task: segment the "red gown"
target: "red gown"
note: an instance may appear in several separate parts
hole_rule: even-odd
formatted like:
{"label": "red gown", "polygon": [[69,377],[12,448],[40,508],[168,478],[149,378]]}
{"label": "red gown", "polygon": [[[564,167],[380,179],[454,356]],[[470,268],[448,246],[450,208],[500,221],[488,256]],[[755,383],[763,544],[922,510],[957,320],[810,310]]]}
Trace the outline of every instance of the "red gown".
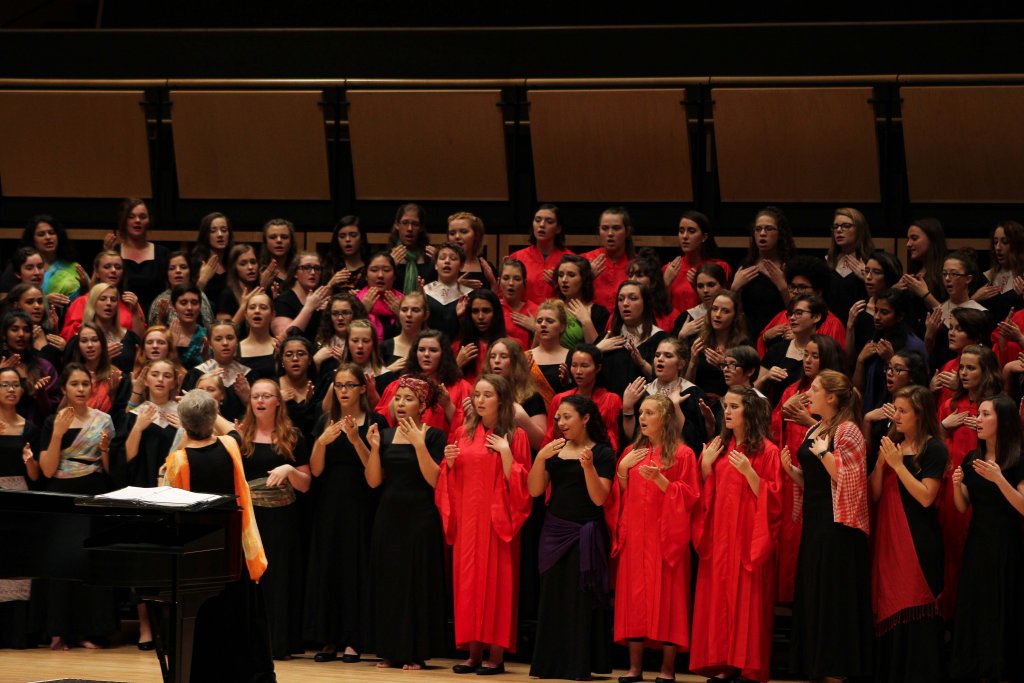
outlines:
{"label": "red gown", "polygon": [[[782,603],[793,602],[796,571],[802,528],[802,489],[796,486],[787,474],[781,478],[782,486],[782,514],[777,556],[778,586],[777,602]],[[785,389],[772,415],[772,438],[780,449],[787,446],[795,464],[798,451],[806,437],[809,427],[792,422],[784,421],[782,417],[782,407],[800,388],[800,383],[792,383]]]}
{"label": "red gown", "polygon": [[[612,312],[615,308],[618,289],[619,285],[628,279],[627,273],[629,264],[631,259],[624,253],[619,259],[614,261],[608,256],[603,246],[587,252],[581,255],[592,262],[602,255],[606,256],[605,268],[600,275],[594,278],[594,294],[593,303],[600,305]],[[598,329],[599,334],[603,331]]]}
{"label": "red gown", "polygon": [[552,297],[552,286],[544,280],[543,272],[548,269],[555,270],[563,255],[573,253],[565,248],[556,248],[545,258],[536,246],[532,245],[511,253],[508,257],[521,261],[527,268],[525,299],[535,304],[540,304]]}
{"label": "red gown", "polygon": [[[697,305],[700,301],[699,296],[685,275],[692,268],[696,268],[706,262],[714,263],[723,268],[727,281],[720,284],[724,287],[728,288],[728,280],[731,280],[732,274],[731,268],[725,261],[718,259],[708,259],[704,261],[689,263],[686,257],[682,256],[681,266],[678,275],[673,280],[669,287],[670,298],[674,307],[680,311],[685,312]],[[667,263],[662,270],[668,269]],[[672,329],[663,327],[662,329]]]}
{"label": "red gown", "polygon": [[[836,341],[840,349],[845,350],[846,338],[846,330],[844,325],[830,310],[816,333],[831,337]],[[757,340],[757,352],[763,358],[766,351],[766,345],[764,339],[764,333],[773,327],[783,324],[789,324],[789,315],[787,311],[781,311],[773,317],[760,333]]]}
{"label": "red gown", "polygon": [[[507,336],[518,341],[524,352],[532,348],[532,333],[514,322],[511,315],[513,311],[509,305],[503,299],[501,300]],[[538,305],[530,301],[525,301],[516,312],[535,317],[538,309]]]}
{"label": "red gown", "polygon": [[763,449],[751,459],[751,464],[760,479],[759,494],[755,496],[745,477],[728,462],[728,454],[733,450],[745,451],[731,439],[704,482],[701,499],[693,518],[693,543],[699,555],[699,562],[691,640],[690,669],[699,675],[712,676],[734,667],[740,668],[742,677],[758,681],[768,681],[776,584],[774,555],[781,517],[781,471],[778,447],[766,440]]}
{"label": "red gown", "polygon": [[[962,425],[946,432],[946,444],[949,456],[949,464],[943,476],[942,486],[937,503],[938,516],[943,535],[944,565],[943,591],[939,598],[942,614],[947,621],[953,621],[956,604],[963,553],[971,517],[972,507],[965,513],[960,513],[954,505],[951,479],[953,470],[961,465],[966,455],[978,446],[977,431]],[[970,401],[969,397],[965,396],[954,402],[955,409],[960,412],[967,411],[970,416],[978,416],[978,406]],[[950,401],[946,400],[939,405],[938,416],[940,421],[951,415]]]}
{"label": "red gown", "polygon": [[527,484],[531,460],[528,439],[523,429],[516,428],[510,443],[514,459],[509,477],[505,478],[501,456],[486,447],[486,436],[491,433],[479,424],[471,440],[462,425],[453,432],[451,441],[459,446],[460,451],[452,469],[443,460],[435,493],[435,501],[440,511],[447,542],[453,545],[453,566],[456,646],[464,649],[472,642],[489,643],[514,652],[516,642],[519,571],[519,531],[533,507]]}
{"label": "red gown", "polygon": [[[618,419],[622,411],[622,404],[621,397],[600,387],[595,387],[591,396],[606,427],[613,452],[618,454],[619,429],[618,424]],[[549,405],[548,414],[548,423],[545,444],[554,439],[555,421],[555,414],[562,399],[567,396],[577,394],[579,389],[572,389],[555,395]]]}
{"label": "red gown", "polygon": [[[665,641],[675,644],[685,651],[689,646],[690,584],[690,512],[701,495],[695,455],[687,445],[681,443],[676,450],[674,463],[662,472],[671,483],[664,493],[655,483],[641,476],[636,466],[630,470],[627,489],[619,498],[619,514],[612,553],[618,560],[615,594],[614,639],[624,645],[627,638],[644,638],[646,646],[660,648]],[[661,466],[661,450],[659,446],[643,464],[655,463]]]}
{"label": "red gown", "polygon": [[[464,420],[464,415],[462,405],[463,399],[472,395],[472,386],[462,378],[450,385],[445,385],[454,407],[453,417],[450,424],[441,405],[436,404],[425,412],[422,419],[422,423],[441,429],[449,438],[454,427],[461,426]],[[389,426],[396,426],[389,407],[398,387],[399,380],[396,379],[387,386],[374,410],[387,420]]]}

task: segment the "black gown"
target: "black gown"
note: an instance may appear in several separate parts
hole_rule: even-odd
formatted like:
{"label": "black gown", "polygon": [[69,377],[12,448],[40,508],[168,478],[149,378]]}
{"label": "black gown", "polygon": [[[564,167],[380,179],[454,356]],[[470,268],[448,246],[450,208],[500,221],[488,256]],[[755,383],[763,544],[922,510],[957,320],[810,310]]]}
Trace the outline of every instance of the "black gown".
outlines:
{"label": "black gown", "polygon": [[124,258],[123,263],[124,271],[122,280],[124,291],[135,293],[144,312],[148,312],[153,301],[165,288],[167,267],[170,251],[162,245],[154,244],[154,258],[150,260],[139,262]]}
{"label": "black gown", "polygon": [[[612,616],[610,608],[592,593],[580,587],[580,548],[578,542],[541,576],[536,638],[529,676],[541,678],[584,679],[595,673],[611,673]],[[594,504],[588,494],[583,470],[578,460],[563,459],[557,456],[544,461],[551,481],[551,493],[547,513],[561,519],[582,524],[593,521],[602,526],[598,533],[607,533],[603,527],[603,508]],[[614,480],[615,457],[609,445],[598,444],[593,449],[593,462],[599,477]]]}
{"label": "black gown", "polygon": [[785,341],[769,346],[762,359],[761,367],[769,370],[773,367],[781,367],[788,373],[783,380],[768,380],[763,384],[762,391],[773,407],[777,405],[783,393],[788,386],[799,379],[802,373],[802,359],[798,360],[787,356],[790,341]]}
{"label": "black gown", "polygon": [[[944,624],[941,615],[910,620],[896,625],[878,638],[875,662],[875,681],[927,683],[944,680],[945,672],[942,651]],[[937,597],[942,593],[944,578],[944,556],[942,535],[935,504],[925,508],[898,482],[901,499],[914,547],[908,549],[907,561],[917,561],[933,596]],[[926,446],[915,467],[910,456],[904,456],[904,464],[916,479],[934,478],[941,481],[948,461],[948,453],[944,444],[938,439],[932,439]]]}
{"label": "black gown", "polygon": [[[748,338],[756,340],[771,320],[781,311],[787,309],[777,286],[764,273],[759,273],[742,288],[740,296],[742,308],[746,318]],[[752,264],[744,262],[741,267]]]}
{"label": "black gown", "polygon": [[[378,656],[396,666],[422,662],[446,651],[446,610],[443,531],[440,516],[434,502],[434,489],[423,479],[414,448],[409,444],[393,444],[396,429],[390,428],[380,432],[380,457],[385,478],[382,487],[371,539],[370,558],[373,604],[373,648]],[[447,438],[443,431],[430,426],[426,435],[426,445],[434,462],[441,463]]]}
{"label": "black gown", "polygon": [[[964,551],[953,636],[950,675],[957,678],[1021,681],[1024,677],[1024,657],[1019,649],[1024,641],[1024,622],[1019,618],[1024,605],[1021,582],[1024,577],[1024,548],[1020,528],[1021,516],[994,484],[975,473],[971,460],[984,455],[976,451],[967,456],[962,464],[964,484],[968,490],[972,514]],[[1024,477],[1024,461],[1020,460],[1003,474],[1014,489]]]}
{"label": "black gown", "polygon": [[804,476],[802,526],[796,574],[793,614],[793,645],[791,667],[794,674],[804,674],[813,680],[828,676],[853,678],[871,675],[871,655],[874,638],[872,622],[868,537],[862,531],[834,521],[831,478],[821,461],[810,449],[811,439],[806,439],[798,450],[797,457]]}
{"label": "black gown", "polygon": [[[18,600],[0,601],[0,648],[9,648],[24,649],[34,645],[35,641],[31,634],[33,630],[30,619],[30,600]],[[30,489],[38,487],[34,482],[29,481],[25,465],[22,459],[23,445],[29,442],[34,454],[38,453],[39,430],[30,422],[26,421],[21,435],[0,435],[0,477],[22,477]]]}
{"label": "black gown", "polygon": [[[361,653],[367,641],[367,628],[371,622],[369,593],[370,581],[370,542],[377,505],[377,492],[366,484],[364,465],[345,435],[341,435],[325,449],[323,471],[316,479],[318,487],[307,573],[304,635],[309,640],[321,644],[334,644],[340,649],[349,646]],[[370,424],[377,424],[381,431],[388,427],[382,415],[370,412],[359,430],[360,438],[365,439]],[[312,432],[313,438],[320,438],[330,417],[323,415]]]}
{"label": "black gown", "polygon": [[128,485],[140,487],[153,487],[157,485],[158,471],[165,463],[175,436],[178,429],[170,425],[162,427],[152,423],[143,430],[136,455],[131,461],[127,461],[125,448],[127,440],[138,419],[137,414],[128,412],[119,426],[110,445],[111,469],[116,485]]}
{"label": "black gown", "polygon": [[836,316],[845,323],[850,310],[857,301],[867,299],[867,292],[863,281],[851,272],[844,277],[834,270],[830,270],[830,284],[826,299],[829,310]]}
{"label": "black gown", "polygon": [[272,379],[276,381],[278,377],[276,360],[274,354],[248,357],[242,355],[240,348],[237,357],[238,362],[250,368],[250,372],[245,376],[251,387],[258,379]]}
{"label": "black gown", "polygon": [[[280,507],[254,507],[255,517],[269,565],[260,580],[265,602],[273,656],[279,659],[304,651],[301,635],[304,579],[304,560],[302,549],[297,501]],[[253,453],[243,459],[246,481],[251,481],[267,477],[270,470],[287,463],[297,467],[308,464],[309,454],[301,433],[294,449],[294,461],[288,461],[274,451],[271,443],[253,443]],[[296,496],[304,495],[296,491]]]}
{"label": "black gown", "polygon": [[[292,290],[288,290],[277,297],[274,301],[275,313],[277,317],[285,317],[293,319],[297,318],[303,308],[303,304],[299,300],[298,295]],[[315,343],[317,333],[320,329],[322,316],[322,311],[318,310],[313,312],[301,334],[310,341]]]}
{"label": "black gown", "polygon": [[[630,383],[643,374],[640,368],[633,360],[627,348],[605,352],[601,370],[602,386],[609,391],[621,396]],[[654,356],[658,345],[669,335],[665,332],[659,329],[637,347],[642,358],[653,366]]]}

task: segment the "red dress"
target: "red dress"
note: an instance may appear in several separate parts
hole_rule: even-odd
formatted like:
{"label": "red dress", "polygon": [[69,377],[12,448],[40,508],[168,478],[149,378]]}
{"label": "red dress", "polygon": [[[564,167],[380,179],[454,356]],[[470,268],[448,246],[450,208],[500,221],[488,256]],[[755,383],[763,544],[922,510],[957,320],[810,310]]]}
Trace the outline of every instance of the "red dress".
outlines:
{"label": "red dress", "polygon": [[766,440],[761,451],[751,458],[751,465],[760,479],[759,494],[755,496],[745,477],[728,462],[728,454],[733,450],[746,451],[731,439],[704,482],[701,499],[693,518],[693,543],[699,555],[699,562],[691,640],[690,669],[699,675],[712,676],[735,667],[740,669],[742,677],[758,681],[768,681],[776,584],[774,556],[781,514],[781,471],[778,447]]}
{"label": "red dress", "polygon": [[[454,427],[461,426],[464,420],[462,404],[464,398],[471,396],[472,392],[472,386],[462,378],[450,385],[445,385],[454,408],[453,416],[450,424],[441,405],[436,404],[425,412],[422,418],[423,423],[442,430],[449,439]],[[374,411],[384,417],[390,426],[395,426],[395,421],[389,408],[391,402],[398,388],[399,380],[396,379],[386,387]]]}
{"label": "red dress", "polygon": [[[794,598],[794,588],[802,527],[802,489],[796,486],[787,474],[781,478],[782,486],[782,514],[777,556],[778,582],[777,602],[784,603],[792,602]],[[780,449],[788,446],[794,463],[796,463],[797,454],[810,428],[793,422],[784,421],[782,417],[782,407],[800,388],[800,383],[793,383],[785,389],[772,415],[772,438]]]}
{"label": "red dress", "polygon": [[465,649],[471,641],[495,644],[513,652],[516,644],[519,568],[519,531],[532,509],[532,500],[526,483],[531,462],[528,438],[522,429],[516,428],[510,442],[514,460],[509,477],[505,477],[501,456],[486,447],[486,438],[491,432],[479,424],[471,440],[462,425],[456,429],[451,440],[461,449],[452,469],[443,460],[435,493],[435,501],[440,511],[447,542],[453,545],[453,566],[456,646]]}
{"label": "red dress", "polygon": [[[524,352],[532,348],[532,333],[528,330],[520,326],[512,320],[512,316],[513,310],[504,299],[501,300],[507,336],[518,341]],[[528,300],[522,303],[520,307],[516,312],[535,317],[538,309],[538,305]]]}
{"label": "red dress", "polygon": [[[969,506],[967,513],[960,513],[954,505],[951,479],[953,470],[961,465],[966,455],[978,446],[977,431],[962,425],[946,432],[946,445],[949,457],[949,463],[943,476],[942,487],[937,502],[937,510],[943,538],[944,562],[944,572],[943,591],[939,598],[942,614],[947,621],[951,621],[954,616],[964,549],[972,510]],[[978,406],[970,401],[967,395],[952,403],[957,412],[966,412],[971,416],[978,416]],[[940,422],[954,412],[950,405],[950,400],[945,400],[939,406],[938,415]]]}
{"label": "red dress", "polygon": [[[617,260],[612,260],[602,246],[598,248],[587,252],[581,255],[592,262],[602,255],[606,257],[605,267],[601,274],[594,278],[594,294],[593,303],[600,305],[612,312],[615,308],[618,288],[620,284],[628,279],[627,272],[630,261],[629,257],[624,254]],[[598,330],[599,334],[604,331]]]}
{"label": "red dress", "polygon": [[[671,483],[663,493],[656,483],[641,476],[636,466],[630,470],[627,489],[619,498],[619,515],[612,554],[618,557],[614,617],[614,639],[624,645],[627,638],[644,638],[647,647],[660,647],[666,642],[675,644],[685,651],[689,647],[690,581],[691,568],[690,547],[690,513],[701,494],[695,454],[683,443],[676,449],[673,465],[662,472]],[[658,447],[643,464],[661,464],[662,449]]]}
{"label": "red dress", "polygon": [[532,245],[511,253],[508,257],[521,261],[526,267],[526,290],[525,299],[535,304],[539,304],[552,297],[552,286],[544,280],[543,274],[546,269],[555,270],[563,255],[573,253],[563,248],[556,248],[545,258],[536,246]]}
{"label": "red dress", "polygon": [[[594,401],[607,430],[611,447],[614,453],[618,454],[619,429],[618,424],[618,419],[622,411],[622,404],[621,397],[600,387],[595,387],[590,398]],[[545,444],[554,439],[555,415],[559,404],[564,397],[577,394],[579,389],[573,389],[556,394],[550,402],[548,412],[548,425],[545,437]]]}
{"label": "red dress", "polygon": [[[731,268],[726,262],[719,259],[710,259],[689,263],[686,257],[682,256],[681,266],[678,274],[669,286],[669,292],[672,303],[675,308],[683,312],[687,311],[700,303],[699,296],[686,276],[687,272],[692,268],[696,268],[706,262],[714,263],[723,268],[726,276],[727,282],[719,283],[724,287],[728,287],[728,280],[731,280],[732,274]],[[668,269],[667,263],[662,270]]]}
{"label": "red dress", "polygon": [[[816,333],[831,337],[836,341],[840,349],[845,349],[846,339],[846,330],[843,324],[830,310]],[[763,358],[766,350],[764,334],[767,330],[781,324],[789,324],[789,315],[787,311],[781,311],[768,323],[758,336],[757,343],[758,354]]]}

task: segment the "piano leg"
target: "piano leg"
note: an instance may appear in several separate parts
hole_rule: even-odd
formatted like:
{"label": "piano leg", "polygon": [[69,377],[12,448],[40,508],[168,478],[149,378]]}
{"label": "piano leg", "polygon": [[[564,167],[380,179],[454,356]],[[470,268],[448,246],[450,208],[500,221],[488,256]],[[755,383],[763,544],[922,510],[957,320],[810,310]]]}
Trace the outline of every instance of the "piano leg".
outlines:
{"label": "piano leg", "polygon": [[204,603],[209,599],[223,593],[223,586],[216,586],[204,589],[179,590],[177,600],[145,599],[151,610],[151,623],[153,627],[156,646],[155,650],[160,664],[162,677],[165,683],[186,683],[190,680],[194,639],[197,614]]}

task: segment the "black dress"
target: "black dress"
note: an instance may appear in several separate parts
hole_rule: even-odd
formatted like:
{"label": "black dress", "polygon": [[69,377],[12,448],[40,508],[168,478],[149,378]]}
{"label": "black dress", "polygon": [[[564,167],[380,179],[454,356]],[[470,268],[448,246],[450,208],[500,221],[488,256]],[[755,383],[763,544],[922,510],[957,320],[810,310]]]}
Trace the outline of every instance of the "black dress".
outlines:
{"label": "black dress", "polygon": [[259,356],[247,357],[242,355],[240,348],[237,357],[238,362],[250,368],[250,372],[245,376],[251,387],[258,379],[272,379],[276,381],[278,376],[277,372],[276,361],[274,354],[270,354]]}
{"label": "black dress", "polygon": [[[945,675],[942,651],[944,624],[941,615],[909,620],[893,627],[877,640],[875,681],[898,681],[926,683],[943,680]],[[935,504],[925,508],[898,482],[903,509],[913,542],[913,549],[907,549],[909,561],[917,561],[933,596],[938,597],[942,592],[944,577],[944,556],[942,535]],[[948,453],[944,444],[937,439],[932,439],[926,446],[915,467],[910,456],[904,456],[904,464],[917,480],[932,478],[941,481],[948,461]]]}
{"label": "black dress", "polygon": [[[385,478],[375,519],[370,548],[373,606],[373,648],[378,656],[396,666],[422,662],[446,651],[446,610],[444,558],[444,540],[440,516],[434,502],[434,489],[423,479],[414,447],[409,444],[394,444],[395,428],[380,431],[380,457]],[[434,462],[441,463],[447,438],[443,431],[430,426],[426,435],[426,445]]]}
{"label": "black dress", "polygon": [[[976,451],[967,456],[962,464],[964,484],[968,490],[972,514],[964,551],[953,636],[950,675],[957,678],[1021,681],[1024,677],[1024,658],[1019,648],[1024,641],[1024,623],[1020,618],[1024,603],[1021,581],[1024,576],[1024,545],[1020,530],[1021,516],[994,484],[975,473],[971,460],[984,455]],[[1020,461],[1003,474],[1014,489],[1024,477],[1024,461]]]}
{"label": "black dress", "polygon": [[827,295],[827,302],[829,310],[842,321],[845,321],[853,304],[860,300],[868,299],[864,282],[851,272],[844,277],[834,270],[830,270],[830,286]]}
{"label": "black dress", "polygon": [[[743,287],[740,294],[742,309],[746,317],[748,335],[749,339],[757,339],[771,320],[781,311],[787,309],[777,286],[767,276],[759,272],[754,278]],[[744,262],[741,267],[752,264]]]}
{"label": "black dress", "polygon": [[[622,348],[605,353],[601,373],[603,387],[609,391],[621,396],[630,383],[643,374],[640,368],[633,360],[628,349]],[[638,350],[642,358],[653,366],[654,355],[658,345],[668,336],[666,332],[658,330],[638,346]]]}
{"label": "black dress", "polygon": [[225,289],[229,289],[227,281],[227,272],[223,273],[216,273],[209,279],[203,291],[204,295],[211,304],[218,302],[221,294]]}
{"label": "black dress", "polygon": [[762,390],[773,407],[777,405],[783,393],[788,386],[799,379],[802,373],[802,359],[798,360],[787,356],[790,342],[778,343],[768,347],[762,359],[761,367],[769,370],[773,367],[781,367],[788,373],[783,380],[767,380],[763,385]]}
{"label": "black dress", "polygon": [[834,521],[831,482],[831,477],[819,458],[811,452],[811,438],[807,438],[798,450],[797,457],[804,476],[802,526],[796,574],[793,615],[793,645],[791,667],[794,674],[803,674],[813,680],[829,676],[854,678],[871,674],[871,655],[874,638],[872,622],[868,538],[864,532]]}
{"label": "black dress", "polygon": [[[30,619],[30,601],[18,599],[0,602],[0,648],[9,648],[24,649],[34,645],[36,641],[30,634],[33,630]],[[29,443],[34,453],[38,453],[39,430],[30,422],[26,421],[21,435],[0,435],[0,477],[23,478],[31,489],[36,487],[28,479],[27,472],[22,456],[24,444]]]}
{"label": "black dress", "polygon": [[170,252],[166,247],[154,243],[154,258],[143,262],[137,262],[123,257],[124,272],[122,281],[124,290],[135,294],[144,312],[148,312],[153,301],[165,288],[167,266]]}
{"label": "black dress", "polygon": [[[362,653],[368,640],[366,630],[371,622],[369,593],[370,581],[370,542],[377,505],[377,492],[366,484],[364,465],[345,435],[341,435],[325,449],[323,472],[317,478],[319,488],[312,528],[306,587],[306,601],[304,634],[307,639],[322,644],[335,644],[340,649],[349,646]],[[381,431],[388,427],[382,415],[370,412],[359,430],[359,437],[365,439],[370,424],[377,424]],[[330,417],[323,415],[312,432],[313,438],[320,438]]]}
{"label": "black dress", "polygon": [[[284,317],[293,319],[297,318],[304,306],[300,301],[297,294],[293,290],[289,289],[278,296],[274,301],[274,309],[277,317]],[[320,328],[322,316],[322,311],[316,310],[310,317],[302,333],[302,336],[315,343],[317,333]]]}
{"label": "black dress", "polygon": [[[530,676],[540,678],[587,679],[594,673],[611,673],[612,618],[610,609],[600,597],[580,587],[580,546],[578,542],[547,571],[541,575],[537,629]],[[561,519],[582,524],[594,521],[602,527],[598,533],[607,533],[603,527],[603,508],[594,504],[588,494],[583,470],[578,460],[565,459],[555,456],[544,462],[551,481],[551,493],[547,513]],[[599,477],[614,480],[615,457],[610,446],[601,444],[593,448],[593,462]]]}
{"label": "black dress", "polygon": [[215,315],[225,314],[233,317],[237,313],[240,303],[234,292],[230,287],[227,286],[221,290],[216,299],[209,297],[214,304],[214,311]]}
{"label": "black dress", "polygon": [[128,485],[140,487],[153,487],[157,485],[158,471],[165,463],[178,428],[169,425],[161,427],[154,423],[146,427],[141,436],[136,456],[129,462],[126,456],[126,442],[138,419],[137,414],[129,412],[119,426],[110,446],[111,470],[116,486]]}
{"label": "black dress", "polygon": [[[194,645],[190,680],[194,683],[221,683],[228,681],[251,683],[270,683],[276,680],[270,646],[269,629],[261,585],[250,581],[246,564],[242,560],[242,578],[226,585],[222,593],[206,601],[199,610],[195,624]],[[190,474],[190,490],[197,492],[235,495],[234,465],[225,447],[218,440],[208,446],[186,449]],[[231,437],[240,442],[237,433],[230,432]]]}
{"label": "black dress", "polygon": [[[280,659],[304,651],[301,633],[302,621],[304,566],[297,501],[280,507],[254,507],[255,517],[269,565],[260,580],[265,601],[267,617],[269,622],[273,657]],[[246,481],[251,481],[268,477],[269,471],[284,464],[300,467],[308,464],[309,455],[303,437],[300,433],[293,452],[295,461],[286,461],[269,443],[254,443],[252,454],[243,458]],[[297,496],[304,495],[296,491]]]}

